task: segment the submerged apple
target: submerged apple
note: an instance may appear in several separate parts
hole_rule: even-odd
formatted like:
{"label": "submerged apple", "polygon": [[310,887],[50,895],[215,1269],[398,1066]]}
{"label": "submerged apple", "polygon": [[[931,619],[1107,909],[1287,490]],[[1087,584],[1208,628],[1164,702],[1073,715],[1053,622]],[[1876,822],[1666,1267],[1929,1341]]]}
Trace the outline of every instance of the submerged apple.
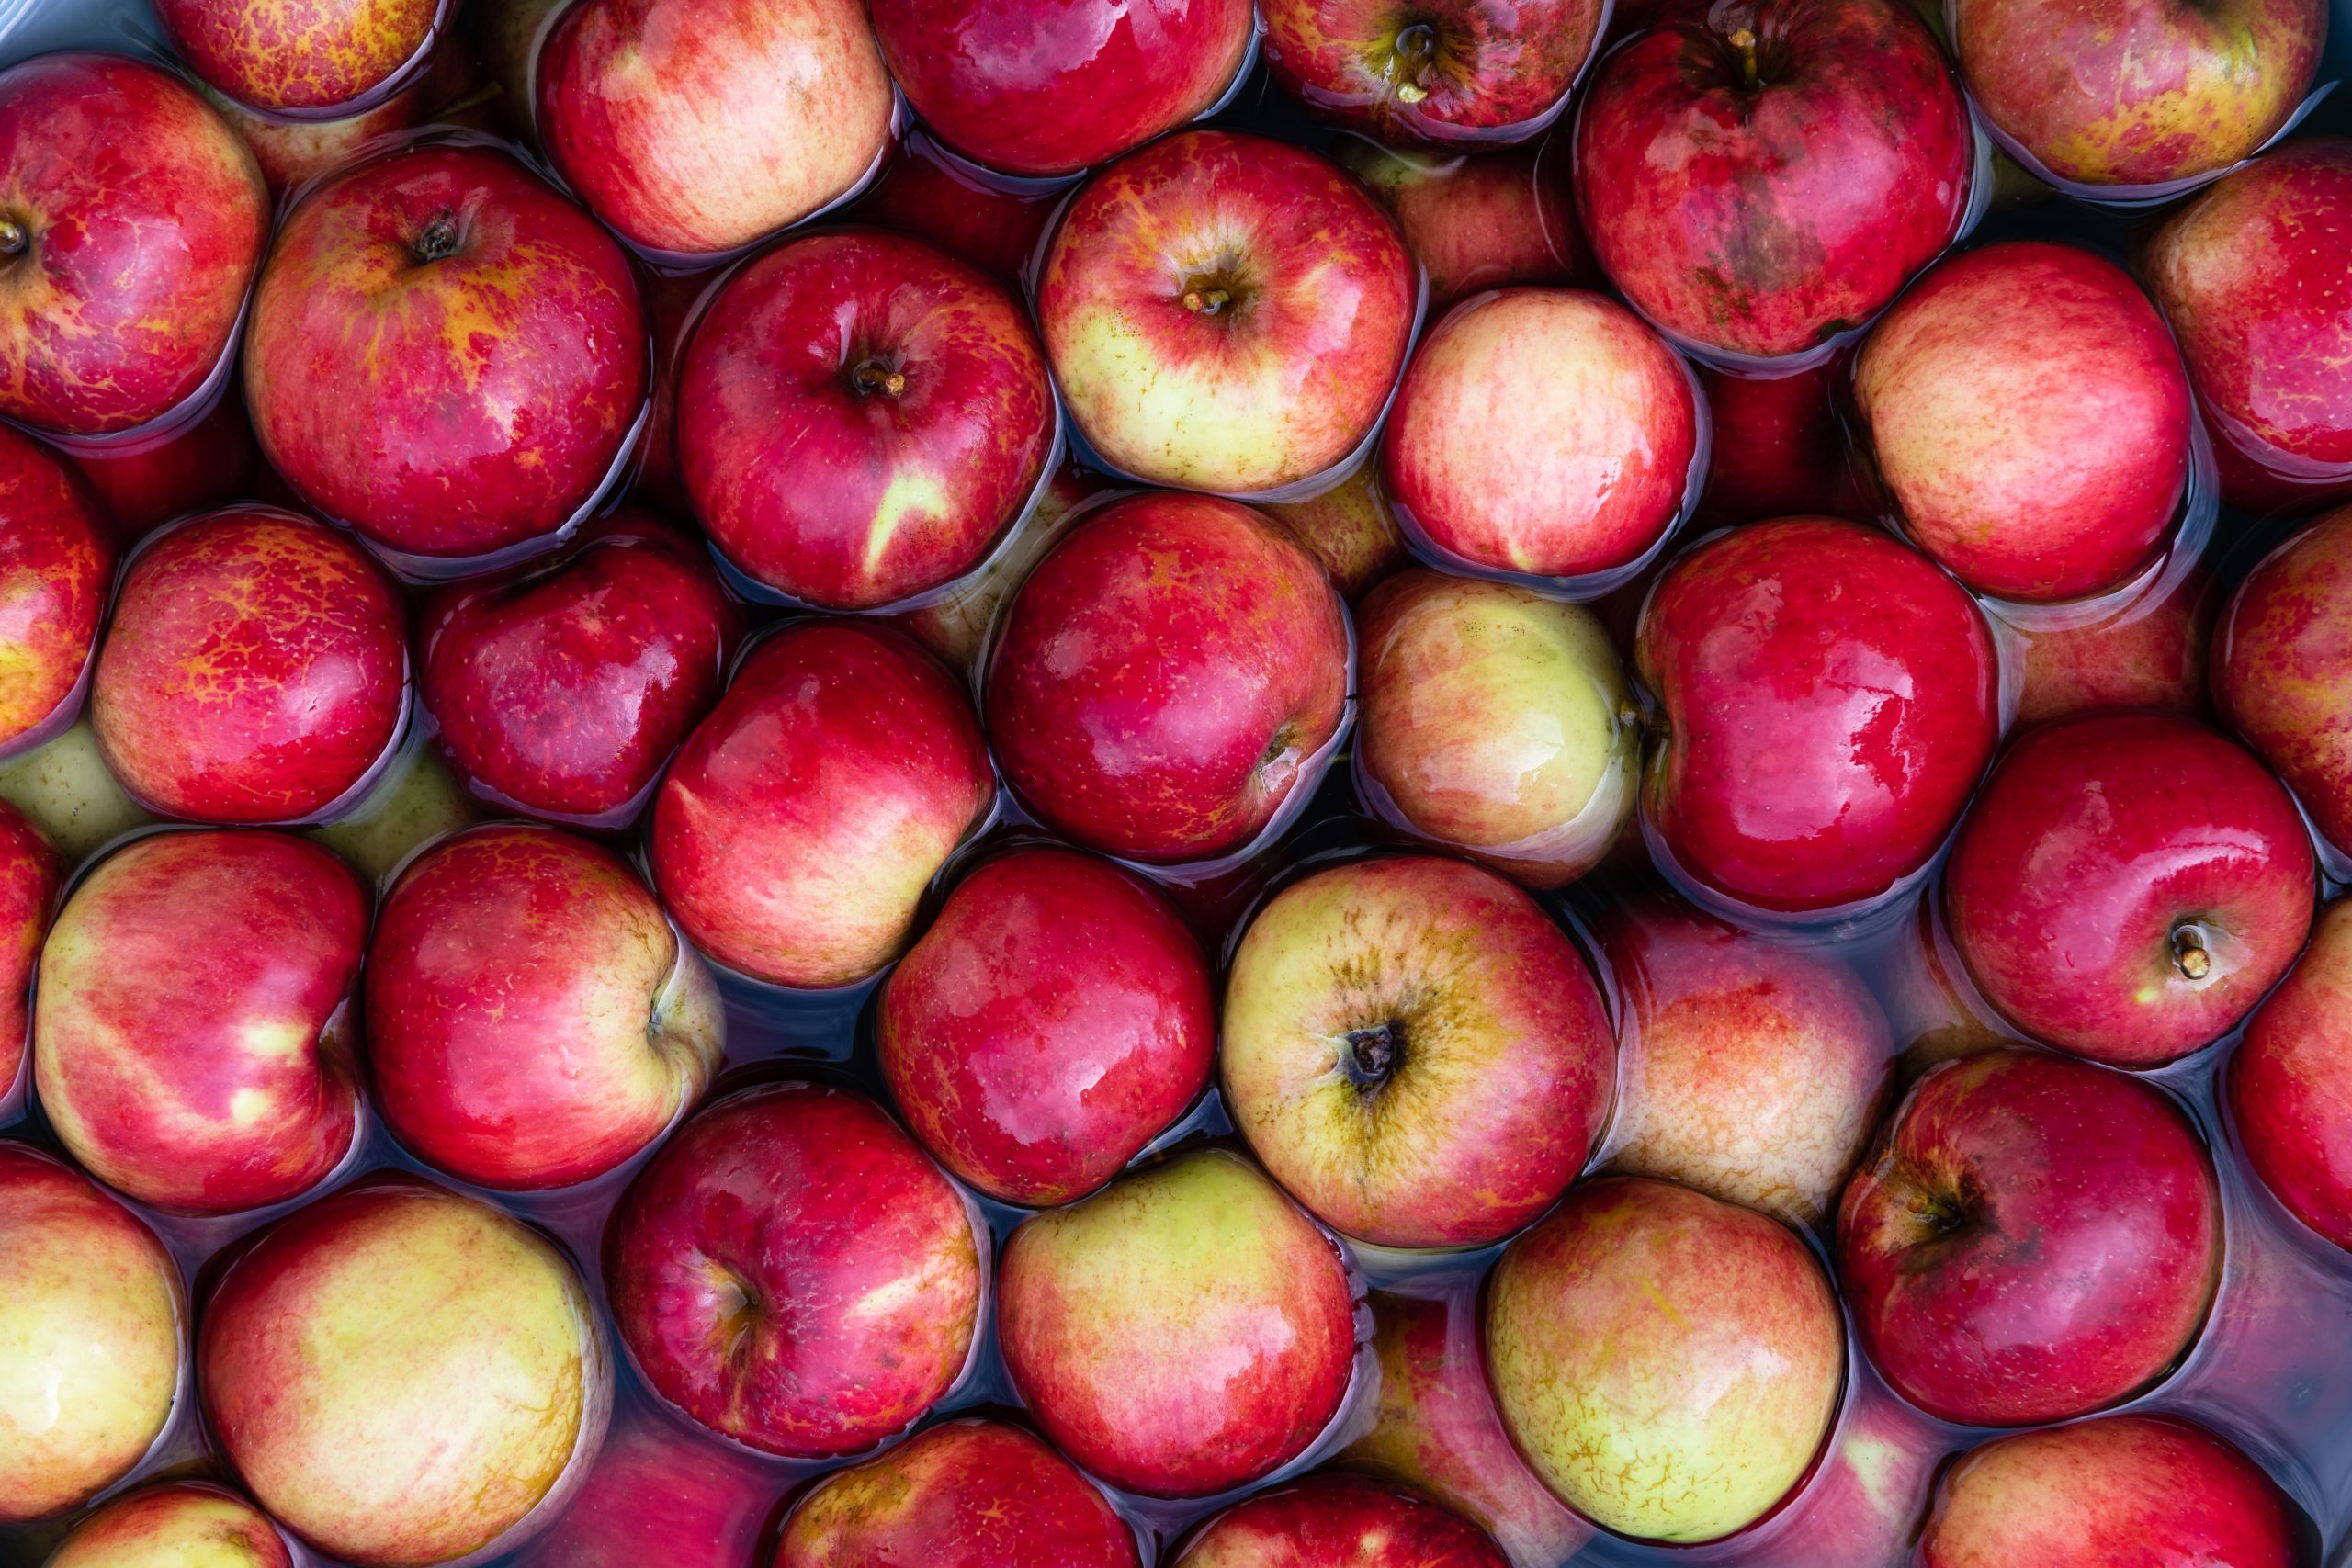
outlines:
{"label": "submerged apple", "polygon": [[1298,537],[1323,565],[1344,599],[1353,604],[1374,585],[1413,563],[1391,504],[1379,481],[1377,461],[1369,456],[1329,489],[1299,501],[1260,502],[1260,508]]}
{"label": "submerged apple", "polygon": [[1566,152],[1564,136],[1542,147],[1444,155],[1399,152],[1365,138],[1340,138],[1331,154],[1385,205],[1428,280],[1430,310],[1437,312],[1478,291],[1516,285],[1592,286],[1600,278],[1574,216],[1572,192],[1555,166]]}
{"label": "submerged apple", "polygon": [[2306,1224],[2340,1247],[2352,1251],[2352,1012],[2344,1008],[2352,987],[2352,904],[2339,899],[2324,911],[2306,950],[2287,977],[2254,1014],[2225,1072],[2228,1100],[2248,1162],[2279,1201]]}
{"label": "submerged apple", "polygon": [[293,1568],[293,1560],[282,1537],[266,1516],[240,1496],[208,1483],[179,1481],[147,1487],[115,1499],[75,1526],[44,1564],[44,1568]]}
{"label": "submerged apple", "polygon": [[14,1105],[28,1042],[31,982],[64,878],[65,865],[45,834],[16,807],[0,802],[0,1109]]}
{"label": "submerged apple", "polygon": [[2352,506],[2325,513],[2278,546],[2255,566],[2225,605],[2213,635],[2211,680],[2216,707],[2295,794],[2321,835],[2340,852],[2352,847],[2352,725],[2346,718],[2341,695],[2352,675]]}
{"label": "submerged apple", "polygon": [[1508,1561],[1487,1533],[1448,1508],[1357,1475],[1320,1475],[1259,1494],[1207,1521],[1171,1560],[1172,1568],[1257,1568],[1276,1563],[1304,1568],[1508,1568]]}
{"label": "submerged apple", "polygon": [[2208,658],[2218,605],[2211,574],[2201,565],[2172,578],[2169,572],[2152,588],[2109,610],[2081,618],[2071,606],[2053,625],[2027,616],[2007,627],[2022,646],[2021,677],[2014,722],[2019,729],[2056,718],[2104,708],[2152,708],[2195,716],[2205,709]]}
{"label": "submerged apple", "polygon": [[107,612],[115,565],[107,526],[86,489],[47,450],[13,430],[0,428],[0,512],[8,525],[0,530],[0,757],[36,744],[72,717],[66,705],[79,694]]}

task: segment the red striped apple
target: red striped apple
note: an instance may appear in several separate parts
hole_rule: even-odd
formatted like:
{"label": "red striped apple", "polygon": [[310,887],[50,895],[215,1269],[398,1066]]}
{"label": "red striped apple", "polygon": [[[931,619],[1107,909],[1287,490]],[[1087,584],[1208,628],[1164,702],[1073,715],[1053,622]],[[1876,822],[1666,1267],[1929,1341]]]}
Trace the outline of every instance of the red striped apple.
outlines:
{"label": "red striped apple", "polygon": [[2340,899],[2325,908],[2301,959],[2251,1019],[2226,1071],[2229,1104],[2249,1164],[2288,1211],[2336,1246],[2352,1251],[2352,1012],[2344,1010],[2352,983],[2352,903]]}
{"label": "red striped apple", "polygon": [[2211,576],[2201,565],[2174,577],[2169,570],[2145,592],[2131,595],[2125,604],[2081,617],[2071,607],[2049,625],[2028,616],[2010,627],[2022,646],[2021,679],[2014,723],[2020,728],[2101,708],[2152,708],[2195,716],[2206,709],[2207,655],[2218,606]]}
{"label": "red striped apple", "polygon": [[15,807],[0,802],[0,1108],[14,1107],[28,1036],[30,988],[41,947],[56,908],[65,872],[64,862],[41,830]]}
{"label": "red striped apple", "polygon": [[293,1560],[282,1537],[268,1518],[243,1498],[220,1487],[200,1481],[178,1481],[150,1486],[114,1499],[74,1527],[44,1564],[44,1568],[293,1568]]}
{"label": "red striped apple", "polygon": [[116,568],[109,530],[87,488],[48,451],[15,431],[0,428],[0,502],[9,525],[0,531],[0,757],[31,749],[71,722],[107,614]]}
{"label": "red striped apple", "polygon": [[1446,155],[1399,152],[1363,138],[1341,138],[1332,150],[1334,158],[1362,180],[1386,207],[1428,279],[1430,310],[1437,312],[1478,291],[1516,285],[1593,286],[1600,276],[1575,220],[1572,192],[1558,168],[1566,160],[1566,139],[1547,140],[1543,148]]}
{"label": "red striped apple", "polygon": [[1508,1568],[1508,1560],[1484,1530],[1443,1506],[1356,1475],[1320,1475],[1261,1493],[1215,1517],[1192,1536],[1171,1561],[1174,1568],[1257,1568],[1277,1562],[1288,1568]]}
{"label": "red striped apple", "polygon": [[2339,696],[2352,674],[2352,506],[2322,516],[2279,545],[2252,569],[2224,607],[2213,635],[2211,680],[2215,704],[2222,715],[2293,791],[2321,836],[2340,852],[2352,846],[2352,723],[2347,723]]}

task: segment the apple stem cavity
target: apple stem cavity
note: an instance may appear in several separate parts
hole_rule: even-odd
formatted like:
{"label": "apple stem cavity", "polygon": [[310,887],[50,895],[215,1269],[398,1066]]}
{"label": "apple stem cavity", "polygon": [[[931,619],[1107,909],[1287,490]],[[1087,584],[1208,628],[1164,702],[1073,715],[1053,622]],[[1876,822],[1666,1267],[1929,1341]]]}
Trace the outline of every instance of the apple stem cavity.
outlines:
{"label": "apple stem cavity", "polygon": [[2200,930],[2195,924],[2184,923],[2174,930],[2171,939],[2174,965],[2184,977],[2191,981],[2201,981],[2211,974],[2211,960]]}
{"label": "apple stem cavity", "polygon": [[1424,23],[1416,23],[1400,30],[1392,47],[1394,61],[1391,76],[1399,80],[1395,94],[1400,101],[1408,105],[1421,103],[1429,95],[1420,79],[1437,52],[1437,38],[1434,28]]}
{"label": "apple stem cavity", "polygon": [[907,377],[880,357],[865,359],[852,369],[850,378],[853,389],[861,396],[886,396],[896,399],[904,393],[907,384]]}
{"label": "apple stem cavity", "polygon": [[1231,301],[1230,291],[1223,287],[1209,286],[1188,288],[1182,297],[1182,303],[1187,310],[1196,314],[1216,315],[1224,310]]}
{"label": "apple stem cavity", "polygon": [[1738,64],[1743,85],[1750,91],[1758,88],[1760,80],[1758,55],[1758,37],[1752,28],[1742,26],[1730,32],[1727,38]]}
{"label": "apple stem cavity", "polygon": [[445,212],[437,215],[425,225],[413,244],[413,250],[422,264],[430,265],[455,254],[458,247],[459,236],[453,214]]}
{"label": "apple stem cavity", "polygon": [[1393,1021],[1349,1032],[1340,1037],[1340,1066],[1350,1084],[1367,1096],[1378,1089],[1393,1076],[1402,1051],[1403,1031],[1400,1023]]}
{"label": "apple stem cavity", "polygon": [[21,254],[28,245],[29,236],[24,226],[14,220],[0,218],[0,255],[12,256]]}

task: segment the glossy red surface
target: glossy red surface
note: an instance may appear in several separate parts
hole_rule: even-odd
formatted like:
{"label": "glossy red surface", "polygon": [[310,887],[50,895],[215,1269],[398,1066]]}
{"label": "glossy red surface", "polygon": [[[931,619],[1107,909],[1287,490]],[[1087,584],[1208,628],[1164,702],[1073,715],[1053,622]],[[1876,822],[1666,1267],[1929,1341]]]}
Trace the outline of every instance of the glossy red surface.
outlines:
{"label": "glossy red surface", "polygon": [[321,110],[350,102],[378,88],[400,72],[429,41],[443,7],[435,0],[157,0],[156,14],[174,47],[196,74],[236,101],[265,110]]}
{"label": "glossy red surface", "polygon": [[1861,1344],[1895,1391],[1931,1415],[1969,1425],[2028,1425],[2080,1416],[2124,1399],[2154,1382],[2183,1355],[2203,1322],[2220,1275],[2222,1209],[2211,1160],[2187,1117],[2160,1090],[2120,1074],[2046,1053],[2003,1050],[1941,1066],[1919,1081],[1895,1113],[1879,1150],[1847,1191],[1838,1218],[1837,1256],[1840,1284]]}
{"label": "glossy red surface", "polygon": [[2352,844],[2352,715],[2346,714],[2340,695],[2352,677],[2352,509],[2341,509],[2322,517],[2277,547],[2252,570],[2223,609],[2213,639],[2211,678],[2215,705],[2297,795],[2321,835],[2340,849]]}
{"label": "glossy red surface", "polygon": [[1932,33],[1904,0],[1744,0],[1736,6],[1678,8],[1598,68],[1576,122],[1577,209],[1600,265],[1639,310],[1669,331],[1713,348],[1759,357],[1797,354],[1868,321],[1952,239],[1967,204],[1973,150],[1965,107]]}
{"label": "glossy red surface", "polygon": [[1702,366],[1697,369],[1711,420],[1710,464],[1697,516],[1703,524],[1736,524],[1799,514],[1868,516],[1860,481],[1849,457],[1836,400],[1850,371],[1850,355],[1842,353],[1824,364],[1783,376],[1746,375]]}
{"label": "glossy red surface", "polygon": [[1577,223],[1566,170],[1566,138],[1557,137],[1538,147],[1450,156],[1399,152],[1362,138],[1339,138],[1332,156],[1366,184],[1386,207],[1428,279],[1430,311],[1437,312],[1477,291],[1514,285],[1594,286],[1600,276]]}
{"label": "glossy red surface", "polygon": [[159,525],[188,513],[219,507],[254,494],[261,463],[243,400],[233,390],[222,396],[211,412],[189,425],[155,437],[85,448],[65,455],[97,496],[113,525],[110,536],[119,549],[126,549]]}
{"label": "glossy red surface", "polygon": [[2304,1224],[2339,1247],[2352,1249],[2352,904],[2338,899],[2322,913],[2308,947],[2286,978],[2248,1021],[2243,1041],[2231,1058],[2225,1080],[2231,1110],[2247,1161],[2278,1199]]}
{"label": "glossy red surface", "polygon": [[426,603],[419,617],[420,696],[453,763],[476,784],[527,811],[562,818],[600,818],[640,805],[675,749],[718,700],[743,620],[740,607],[725,593],[695,538],[643,513],[627,511],[591,525],[560,556],[447,589]]}
{"label": "glossy red surface", "polygon": [[157,66],[114,55],[62,52],[23,62],[0,73],[0,206],[25,234],[23,248],[0,278],[0,414],[47,429],[83,435],[128,430],[179,407],[209,379],[226,351],[269,233],[268,196],[250,152],[193,89]]}
{"label": "glossy red surface", "polygon": [[1286,534],[1236,502],[1154,493],[1111,503],[1078,522],[1001,609],[984,686],[984,705],[998,762],[1035,811],[1080,844],[1155,862],[1197,860],[1241,848],[1275,815],[1344,715],[1349,660],[1346,613],[1317,562]]}
{"label": "glossy red surface", "polygon": [[752,1459],[695,1438],[666,1416],[639,1411],[618,1418],[576,1497],[548,1530],[527,1547],[518,1561],[534,1568],[709,1568],[713,1564],[751,1564],[775,1503],[777,1480],[770,1469]]}
{"label": "glossy red surface", "polygon": [[2094,1060],[2134,1068],[2163,1064],[2207,1043],[2238,1022],[2293,961],[2311,922],[2315,873],[2311,846],[2291,799],[2254,757],[2215,731],[2171,714],[2102,713],[2064,720],[2024,736],[1994,770],[1954,845],[1943,892],[1953,939],[1970,975],[1993,1007],[2030,1036]]}
{"label": "glossy red surface", "polygon": [[1463,0],[1404,3],[1398,0],[1271,0],[1263,8],[1261,52],[1273,81],[1325,118],[1403,146],[1517,141],[1536,132],[1562,101],[1594,50],[1604,9],[1598,0],[1528,0],[1503,7]]}
{"label": "glossy red surface", "polygon": [[964,1367],[979,1308],[980,1264],[964,1200],[918,1147],[870,1101],[843,1090],[791,1083],[746,1091],[717,1103],[678,1131],[623,1196],[606,1236],[605,1271],[616,1332],[652,1390],[697,1422],[761,1451],[804,1459],[854,1453],[909,1426],[944,1394]]}
{"label": "glossy red surface", "polygon": [[1057,189],[995,180],[943,148],[926,129],[916,127],[899,142],[881,175],[844,215],[846,219],[910,232],[960,259],[984,269],[1007,288],[1021,289],[1023,274],[1035,259],[1046,225],[1065,193]]}
{"label": "glossy red surface", "polygon": [[546,535],[570,519],[599,489],[642,411],[649,378],[647,323],[626,254],[594,221],[505,154],[480,146],[426,144],[360,165],[317,189],[284,222],[256,291],[244,352],[245,393],[263,453],[306,500],[386,547],[413,554],[463,558]]}
{"label": "glossy red surface", "polygon": [[920,1139],[955,1173],[989,1195],[1011,1202],[1044,1206],[1071,1201],[1103,1184],[1206,1089],[1216,1060],[1216,1027],[1211,974],[1199,942],[1164,896],[1142,879],[1107,862],[1051,846],[1014,849],[978,865],[958,883],[928,930],[885,982],[875,1026],[879,1066],[896,1103]]}
{"label": "glossy red surface", "polygon": [[1450,1510],[1360,1476],[1319,1476],[1258,1495],[1211,1519],[1170,1561],[1181,1568],[1256,1568],[1280,1562],[1287,1568],[1507,1568],[1509,1561],[1485,1533]]}
{"label": "glossy red surface", "polygon": [[1685,873],[1727,898],[1773,910],[1814,910],[1871,898],[1918,870],[1939,847],[1990,761],[1997,734],[1996,656],[1984,617],[1963,592],[1924,558],[1875,529],[1810,517],[1758,525],[1717,536],[1681,557],[1655,584],[1636,637],[1638,671],[1664,708],[1667,732],[1652,751],[1642,802],[1646,823]]}
{"label": "glossy red surface", "polygon": [[0,533],[0,755],[18,747],[46,725],[80,686],[111,596],[115,562],[107,523],[86,490],[52,454],[15,431],[0,428],[0,513],[8,524]]}
{"label": "glossy red surface", "polygon": [[1028,501],[1052,452],[1057,416],[1044,354],[1025,312],[1006,289],[974,267],[906,235],[868,229],[809,236],[774,249],[731,276],[698,323],[679,373],[676,418],[680,475],[712,540],[738,568],[768,587],[825,609],[870,609],[936,588],[978,565]]}
{"label": "glossy red surface", "polygon": [[18,1082],[28,1040],[30,987],[40,949],[56,908],[65,869],[60,855],[37,827],[14,807],[0,803],[0,1100],[5,1100]]}

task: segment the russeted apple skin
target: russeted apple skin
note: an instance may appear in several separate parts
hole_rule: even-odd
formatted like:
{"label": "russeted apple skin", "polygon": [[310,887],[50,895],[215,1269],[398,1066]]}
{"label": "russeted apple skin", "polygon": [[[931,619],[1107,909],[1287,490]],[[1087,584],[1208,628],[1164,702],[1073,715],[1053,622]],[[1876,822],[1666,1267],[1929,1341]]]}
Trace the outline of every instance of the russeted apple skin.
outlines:
{"label": "russeted apple skin", "polygon": [[2274,1195],[2304,1224],[2336,1246],[2352,1251],[2352,903],[2339,899],[2324,909],[2303,955],[2250,1020],[2224,1074],[2227,1098],[2247,1161]]}
{"label": "russeted apple skin", "polygon": [[2275,548],[2250,571],[2223,609],[2213,635],[2211,679],[2214,702],[2221,715],[2293,791],[2322,837],[2341,851],[2352,845],[2352,724],[2346,724],[2338,694],[2352,677],[2352,506],[2320,516]]}
{"label": "russeted apple skin", "polygon": [[292,1559],[282,1535],[266,1516],[246,1500],[217,1485],[184,1481],[153,1485],[116,1497],[75,1526],[45,1563],[43,1568],[292,1568]]}
{"label": "russeted apple skin", "polygon": [[432,42],[443,6],[435,0],[302,0],[264,5],[253,0],[160,0],[155,12],[175,51],[198,77],[236,103],[264,111],[321,112],[375,96]]}
{"label": "russeted apple skin", "polygon": [[1324,1474],[1260,1493],[1215,1517],[1194,1534],[1172,1560],[1173,1568],[1257,1568],[1269,1563],[1296,1564],[1296,1568],[1510,1568],[1510,1560],[1479,1527],[1439,1504],[1359,1475]]}

